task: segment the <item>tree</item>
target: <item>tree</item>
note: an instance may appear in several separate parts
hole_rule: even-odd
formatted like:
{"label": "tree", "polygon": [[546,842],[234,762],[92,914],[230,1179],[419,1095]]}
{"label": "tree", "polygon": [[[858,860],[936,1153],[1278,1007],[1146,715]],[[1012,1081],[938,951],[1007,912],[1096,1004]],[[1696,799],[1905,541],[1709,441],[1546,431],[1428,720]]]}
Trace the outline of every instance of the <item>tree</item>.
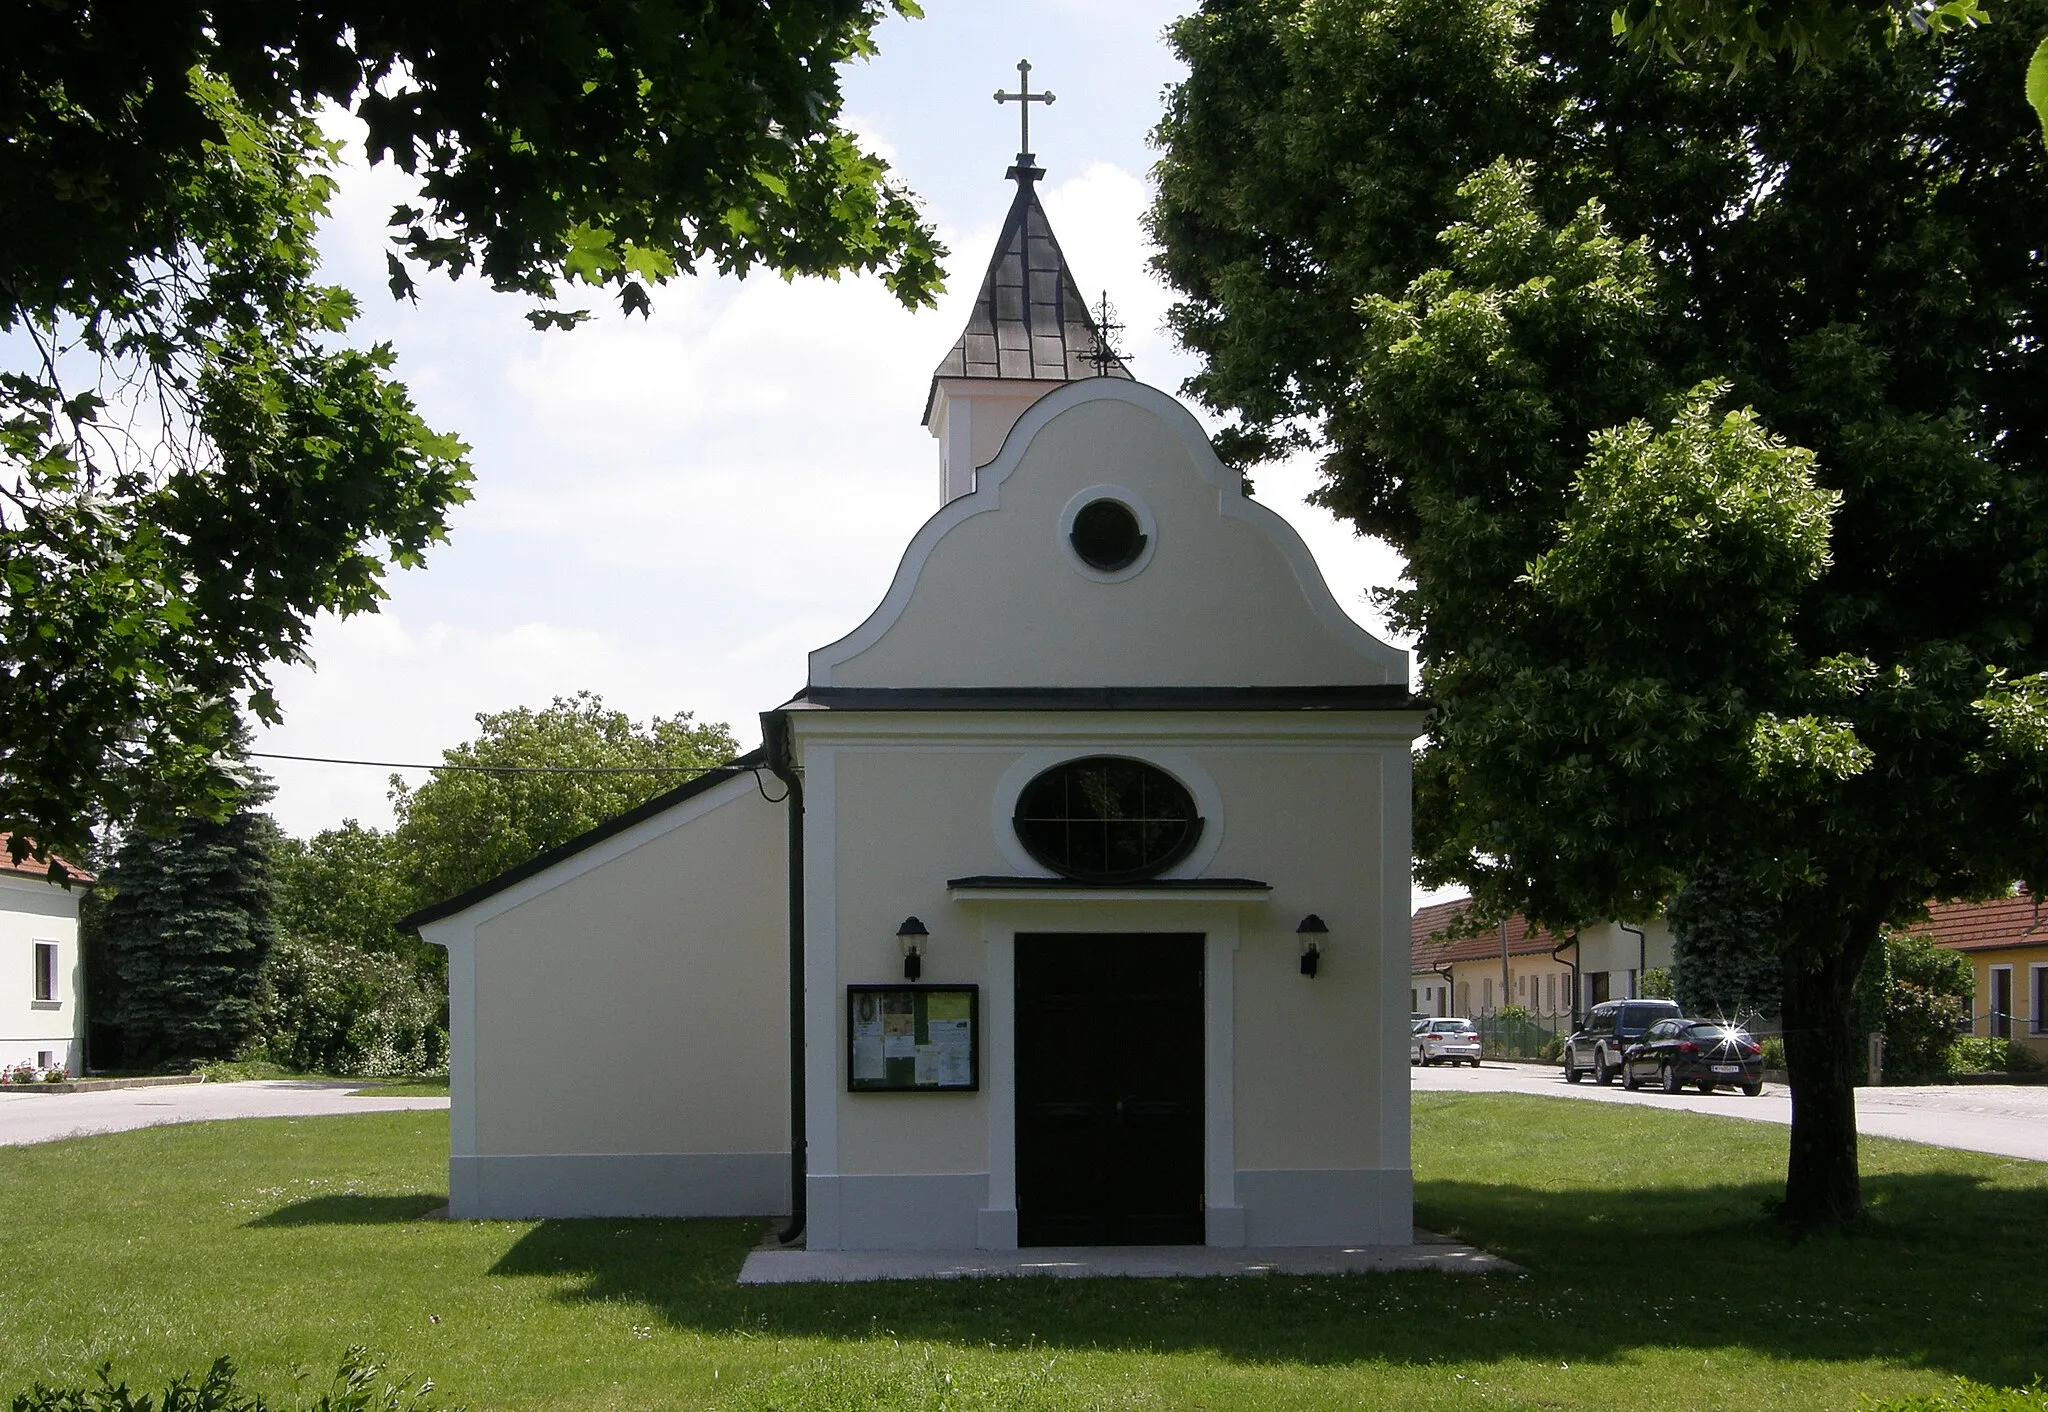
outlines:
{"label": "tree", "polygon": [[1745,880],[1718,869],[1706,869],[1688,881],[1665,909],[1673,937],[1673,987],[1688,1013],[1726,1017],[1775,1013],[1781,1003],[1783,984],[1778,941],[1785,928],[1778,908]]}
{"label": "tree", "polygon": [[222,5],[207,0],[69,5],[13,0],[0,13],[10,49],[0,93],[0,327],[0,535],[0,713],[6,720],[0,827],[47,849],[80,850],[95,817],[164,829],[182,814],[221,818],[235,797],[230,741],[238,708],[274,721],[268,666],[301,659],[312,617],[374,610],[385,565],[416,566],[466,492],[465,447],[422,423],[393,372],[392,350],[343,346],[356,306],[347,292],[315,282],[313,232],[329,198],[334,147],[314,123],[324,107],[351,111],[367,125],[369,153],[417,176],[420,202],[394,213],[391,289],[407,295],[419,270],[468,271],[533,300],[536,326],[568,327],[587,313],[559,306],[565,285],[609,289],[628,312],[649,309],[648,286],[701,267],[807,276],[876,271],[907,305],[931,301],[943,253],[907,195],[842,125],[837,66],[872,51],[872,29],[889,12],[916,14],[911,0],[792,0],[710,7],[667,0],[540,0],[397,8],[337,0],[290,6]]}
{"label": "tree", "polygon": [[1509,0],[1451,11],[1410,0],[1209,4],[1172,31],[1190,70],[1160,125],[1159,267],[1183,294],[1173,324],[1206,362],[1192,389],[1238,419],[1227,447],[1243,459],[1308,445],[1324,451],[1323,503],[1406,554],[1410,579],[1389,606],[1417,638],[1431,719],[1417,770],[1417,841],[1425,881],[1466,881],[1489,915],[1519,911],[1561,930],[1589,917],[1647,915],[1689,879],[1716,869],[1773,906],[1795,1117],[1783,1213],[1804,1222],[1857,1215],[1850,989],[1879,931],[1937,896],[1988,896],[2048,858],[2048,560],[2047,272],[2032,252],[2048,222],[2048,165],[2009,73],[2048,13],[2037,0],[2002,7],[2001,22],[1930,45],[1866,46],[1827,67],[1772,61],[1714,83],[1614,44],[1604,19],[1557,0]]}
{"label": "tree", "polygon": [[270,785],[259,777],[247,786],[226,820],[189,820],[164,836],[134,832],[118,850],[98,939],[117,984],[106,1019],[120,1037],[122,1063],[131,1066],[235,1057],[258,1035],[262,1015],[261,975],[275,939],[269,861],[276,828],[268,816],[255,811],[270,797]]}
{"label": "tree", "polygon": [[[1615,9],[1612,19],[1614,33],[1638,48],[1655,46],[1671,59],[1723,66],[1737,73],[1758,57],[1787,55],[1796,63],[1837,61],[1876,39],[1895,44],[1909,32],[1934,34],[1989,21],[1994,17],[1975,0],[1923,0],[1909,7],[1886,0],[1825,0],[1791,7],[1766,0],[1645,0]],[[2044,143],[2048,143],[2048,37],[2042,37],[2032,53],[2023,78],[2023,93],[2040,120]]]}
{"label": "tree", "polygon": [[[79,248],[47,252],[34,245],[56,199],[35,200],[21,167],[36,143],[16,124],[0,144],[0,186],[16,219],[0,237],[0,328],[26,360],[0,372],[0,715],[6,720],[0,820],[16,832],[17,861],[26,830],[46,849],[76,849],[100,817],[161,833],[183,816],[221,817],[239,794],[232,761],[240,698],[266,720],[278,715],[266,685],[269,663],[301,659],[313,615],[373,610],[386,562],[412,566],[445,531],[445,511],[467,497],[465,447],[427,428],[390,374],[391,350],[334,348],[356,310],[347,293],[315,282],[314,232],[333,185],[322,169],[332,151],[309,120],[267,125],[242,109],[226,86],[202,74],[189,87],[211,133],[153,175],[162,209],[127,214],[155,230],[153,250],[122,244],[98,264],[93,251],[114,237],[60,225],[43,236],[78,240]],[[103,185],[83,168],[71,174],[85,194]],[[112,218],[84,195],[70,204]]]}
{"label": "tree", "polygon": [[1969,1030],[1975,978],[1967,956],[1936,946],[1932,939],[1887,929],[1871,951],[1856,991],[1857,1034],[1879,1033],[1884,1037],[1884,1073],[1887,1081],[1911,1081],[1942,1077],[1949,1072],[1948,1055],[1959,1033]]}
{"label": "tree", "polygon": [[302,1070],[370,1076],[433,1071],[445,1063],[447,1015],[446,952],[396,930],[395,923],[423,902],[408,879],[397,837],[351,820],[304,840],[279,838],[274,853],[276,943],[263,973],[263,1040],[272,1060]]}
{"label": "tree", "polygon": [[[410,889],[396,836],[348,819],[338,828],[321,831],[306,841],[282,836],[274,847],[275,917],[280,932],[314,945],[416,957],[422,950],[417,940],[397,932],[392,925],[423,901]],[[426,955],[446,956],[439,948],[423,948]]]}
{"label": "tree", "polygon": [[725,724],[696,724],[690,712],[651,718],[643,728],[586,690],[537,711],[527,708],[478,715],[478,738],[443,752],[448,769],[414,790],[393,776],[391,796],[399,818],[394,844],[403,877],[422,903],[453,897],[735,757],[738,748]]}

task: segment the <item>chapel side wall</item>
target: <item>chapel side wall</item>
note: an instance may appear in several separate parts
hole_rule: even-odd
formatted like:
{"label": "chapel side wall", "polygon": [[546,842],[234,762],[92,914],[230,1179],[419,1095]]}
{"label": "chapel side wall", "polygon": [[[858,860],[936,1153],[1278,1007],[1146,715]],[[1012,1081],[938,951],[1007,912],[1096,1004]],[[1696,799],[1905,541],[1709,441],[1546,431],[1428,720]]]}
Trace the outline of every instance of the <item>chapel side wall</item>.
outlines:
{"label": "chapel side wall", "polygon": [[[1333,744],[1318,750],[1204,752],[1200,757],[1229,802],[1228,831],[1210,871],[1263,878],[1275,888],[1266,907],[1245,909],[1235,968],[1235,1152],[1237,1201],[1244,1211],[1244,1241],[1251,1246],[1406,1241],[1412,1221],[1412,1182],[1405,1146],[1390,1147],[1386,1134],[1407,1129],[1408,1077],[1405,1065],[1390,1074],[1383,1056],[1406,1045],[1407,889],[1390,907],[1380,858],[1386,845],[1384,749]],[[1296,925],[1313,912],[1330,928],[1317,977],[1301,976]],[[1392,918],[1404,919],[1396,934],[1387,933]],[[1406,857],[1406,838],[1392,841]]]}
{"label": "chapel side wall", "polygon": [[[991,839],[990,800],[1016,750],[850,747],[836,753],[838,995],[834,1002],[833,1049],[839,1117],[838,1170],[846,1176],[987,1173],[988,1165],[986,1093],[904,1094],[848,1093],[844,991],[849,984],[902,982],[902,953],[895,932],[907,916],[917,915],[930,929],[921,981],[981,985],[984,1016],[989,1006],[986,950],[973,916],[947,898],[945,880],[956,875],[1010,872]],[[984,1019],[982,1064],[986,1075],[986,1023]]]}
{"label": "chapel side wall", "polygon": [[[0,875],[0,1066],[35,1061],[39,1053],[49,1050],[67,1070],[77,1074],[81,1066],[84,1022],[78,922],[79,889],[67,891],[58,885],[31,878]],[[55,942],[58,947],[57,1000],[49,1002],[34,1001],[35,942]]]}
{"label": "chapel side wall", "polygon": [[475,940],[474,1153],[450,1181],[471,1188],[479,1215],[757,1215],[788,1211],[788,951],[786,813],[743,776],[715,808],[477,925]]}
{"label": "chapel side wall", "polygon": [[[1267,530],[1241,514],[1218,514],[1220,489],[1197,469],[1188,446],[1156,413],[1128,402],[1104,399],[1070,407],[1037,431],[1020,466],[1000,483],[1000,511],[968,515],[933,544],[902,614],[881,638],[831,669],[833,686],[1180,686],[1212,682],[1223,663],[1231,685],[1402,684],[1406,679],[1362,655],[1353,634],[1319,616],[1285,553]],[[1150,559],[1142,571],[1120,582],[1102,582],[1075,571],[1060,535],[1061,512],[1077,491],[1096,484],[1118,484],[1137,494],[1158,522]],[[1047,624],[1084,624],[1089,630],[1059,636],[1057,652],[1048,652]]]}

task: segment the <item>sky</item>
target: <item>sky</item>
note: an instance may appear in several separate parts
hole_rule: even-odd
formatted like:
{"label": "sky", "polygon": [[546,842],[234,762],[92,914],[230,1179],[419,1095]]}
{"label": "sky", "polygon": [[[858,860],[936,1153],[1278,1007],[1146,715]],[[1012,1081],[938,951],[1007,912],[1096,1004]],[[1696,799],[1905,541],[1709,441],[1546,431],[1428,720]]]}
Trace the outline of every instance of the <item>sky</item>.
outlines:
{"label": "sky", "polygon": [[[919,424],[932,371],[961,329],[1014,189],[1002,176],[1017,148],[1017,106],[993,103],[996,88],[1015,90],[1019,57],[1058,101],[1031,111],[1043,204],[1082,289],[1112,299],[1135,376],[1171,392],[1197,367],[1162,328],[1171,296],[1146,270],[1151,128],[1180,69],[1162,34],[1183,5],[1143,0],[926,0],[926,18],[885,22],[877,58],[846,71],[847,121],[893,164],[951,250],[948,291],[936,309],[907,313],[874,281],[687,278],[656,290],[651,318],[627,320],[596,294],[593,321],[569,333],[532,331],[522,298],[422,276],[417,305],[390,300],[384,288],[385,220],[409,192],[399,173],[363,165],[356,143],[321,241],[326,276],[358,292],[364,311],[352,337],[388,342],[423,417],[471,445],[475,492],[420,570],[390,574],[382,612],[316,624],[311,665],[277,673],[284,724],[258,733],[257,751],[429,763],[476,732],[475,716],[590,690],[637,720],[684,711],[729,724],[744,747],[759,741],[759,716],[802,686],[808,652],[857,626],[880,599],[910,538],[937,506],[937,444]],[[1399,574],[1399,558],[1304,502],[1317,477],[1306,461],[1259,471],[1256,492],[1302,532],[1341,602],[1370,629],[1388,636],[1365,596]],[[387,770],[263,760],[279,789],[271,808],[285,830],[302,837],[350,818],[388,827]]]}

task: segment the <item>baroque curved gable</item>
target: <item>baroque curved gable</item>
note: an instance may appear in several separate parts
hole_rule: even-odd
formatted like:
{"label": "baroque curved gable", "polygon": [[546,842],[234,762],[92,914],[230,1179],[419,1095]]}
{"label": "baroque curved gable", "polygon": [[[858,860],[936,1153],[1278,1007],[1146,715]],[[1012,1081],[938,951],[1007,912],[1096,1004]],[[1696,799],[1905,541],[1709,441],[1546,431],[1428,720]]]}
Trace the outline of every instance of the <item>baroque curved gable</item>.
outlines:
{"label": "baroque curved gable", "polygon": [[[975,490],[948,503],[912,539],[885,599],[859,628],[810,655],[810,686],[874,688],[1272,687],[1407,686],[1408,655],[1368,633],[1337,604],[1306,545],[1281,516],[1243,494],[1240,476],[1219,461],[1198,423],[1179,402],[1153,387],[1112,378],[1093,378],[1060,386],[1036,402],[1017,422],[995,459],[975,472]],[[1078,509],[1102,497],[1130,505],[1147,539],[1132,563],[1109,572],[1089,565],[1074,550],[1070,533]]]}

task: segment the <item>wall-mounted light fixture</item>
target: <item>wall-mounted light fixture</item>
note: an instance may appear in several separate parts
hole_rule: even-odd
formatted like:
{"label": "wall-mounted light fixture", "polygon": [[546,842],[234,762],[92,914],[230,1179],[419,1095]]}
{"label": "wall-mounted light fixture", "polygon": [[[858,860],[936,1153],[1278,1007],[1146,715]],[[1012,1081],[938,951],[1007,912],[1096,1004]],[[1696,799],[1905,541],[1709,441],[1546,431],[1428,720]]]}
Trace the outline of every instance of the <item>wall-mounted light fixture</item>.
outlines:
{"label": "wall-mounted light fixture", "polygon": [[1321,949],[1328,934],[1328,927],[1317,914],[1308,914],[1297,926],[1297,936],[1300,946],[1299,970],[1302,975],[1313,978],[1318,974]]}
{"label": "wall-mounted light fixture", "polygon": [[914,982],[920,979],[922,966],[922,954],[928,942],[928,930],[916,916],[909,916],[899,927],[897,935],[903,954],[903,972],[906,980]]}

